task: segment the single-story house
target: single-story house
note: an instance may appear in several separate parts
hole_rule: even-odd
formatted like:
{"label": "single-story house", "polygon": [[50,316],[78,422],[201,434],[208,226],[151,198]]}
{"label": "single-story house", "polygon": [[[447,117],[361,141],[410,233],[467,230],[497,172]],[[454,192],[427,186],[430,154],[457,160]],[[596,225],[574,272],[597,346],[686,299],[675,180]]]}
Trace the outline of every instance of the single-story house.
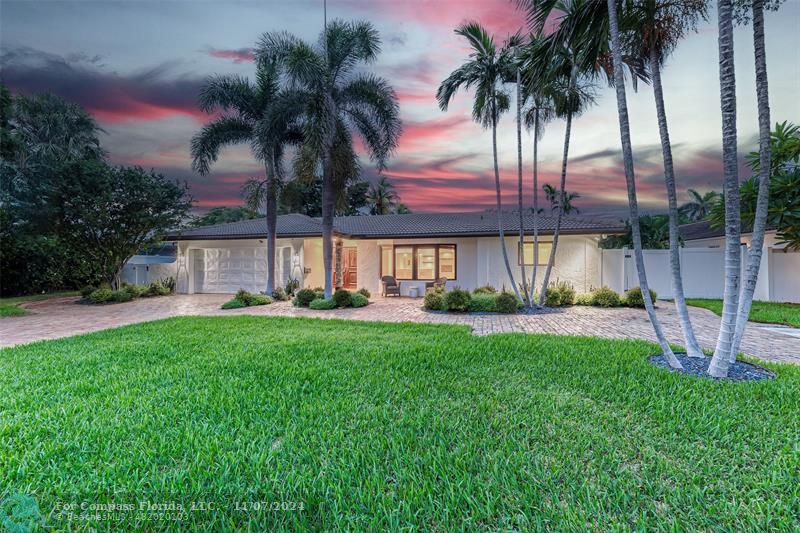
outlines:
{"label": "single-story house", "polygon": [[[685,246],[689,248],[703,247],[716,248],[725,246],[725,228],[712,228],[710,222],[706,221],[700,221],[679,226],[679,233]],[[776,228],[768,228],[765,234],[764,246],[768,248],[783,248],[783,246],[777,244]],[[741,243],[749,247],[752,240],[752,231],[746,230],[741,233]]]}
{"label": "single-story house", "polygon": [[[425,294],[425,284],[441,277],[448,277],[448,287],[459,286],[470,290],[488,284],[500,288],[509,286],[500,246],[496,212],[480,212],[336,217],[334,224],[335,264],[340,264],[343,287],[353,289],[364,287],[375,293],[381,292],[381,276],[392,275],[400,282],[402,295],[407,295],[416,288],[417,294]],[[266,283],[266,220],[261,218],[171,232],[165,239],[177,243],[177,291],[185,293],[232,293],[240,288],[262,292]],[[625,232],[622,224],[584,218],[565,217],[562,223],[561,235],[551,279],[571,282],[579,293],[600,285],[601,257],[598,241],[605,235]],[[276,278],[283,285],[290,279],[297,279],[303,287],[324,286],[321,220],[300,214],[289,214],[277,217]],[[529,277],[533,260],[533,217],[529,214],[522,218],[527,241],[522,251],[519,247],[519,213],[508,212],[502,215],[509,257],[518,279],[523,261]],[[539,215],[539,264],[546,265],[551,248],[555,217]],[[538,276],[540,281],[544,270],[540,267]]]}

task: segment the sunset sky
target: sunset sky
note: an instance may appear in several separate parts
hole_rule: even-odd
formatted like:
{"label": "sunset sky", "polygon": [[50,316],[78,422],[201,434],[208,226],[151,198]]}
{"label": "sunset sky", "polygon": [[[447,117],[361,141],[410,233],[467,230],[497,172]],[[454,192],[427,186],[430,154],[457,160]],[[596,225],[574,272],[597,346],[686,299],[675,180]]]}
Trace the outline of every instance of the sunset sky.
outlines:
{"label": "sunset sky", "polygon": [[[225,150],[209,176],[199,176],[190,169],[189,141],[208,118],[197,108],[197,95],[206,75],[227,73],[253,76],[252,48],[262,33],[284,29],[306,40],[315,40],[323,24],[322,0],[238,2],[216,1],[0,1],[0,75],[15,93],[52,92],[87,108],[106,132],[101,139],[113,163],[152,167],[168,176],[189,182],[198,210],[220,205],[241,205],[239,186],[247,179],[264,173],[245,146]],[[385,173],[395,184],[403,202],[418,212],[481,210],[494,206],[491,135],[472,122],[469,113],[472,94],[460,92],[447,114],[439,111],[434,96],[439,83],[464,60],[468,51],[452,30],[462,21],[477,20],[491,30],[499,42],[524,25],[524,17],[509,0],[329,0],[328,18],[371,20],[382,36],[383,52],[370,70],[389,79],[399,96],[404,133]],[[721,189],[720,122],[715,10],[711,9],[710,22],[682,42],[666,66],[663,76],[681,199],[686,188]],[[585,213],[624,215],[626,202],[615,101],[612,91],[602,86],[595,107],[574,122],[567,189],[582,195],[575,203]],[[800,25],[800,0],[788,0],[779,12],[766,17],[768,67],[773,121],[800,121],[800,53],[796,43]],[[637,94],[628,92],[640,201],[646,212],[663,212],[665,199],[652,89],[643,85]],[[736,51],[740,150],[754,150],[757,128],[751,26],[736,28]],[[505,204],[516,201],[516,141],[513,115],[506,115],[500,124],[499,145]],[[550,124],[540,147],[542,182],[557,183],[564,127],[559,121]],[[531,141],[524,135],[526,202],[531,195]],[[364,157],[364,179],[375,180],[376,172]]]}

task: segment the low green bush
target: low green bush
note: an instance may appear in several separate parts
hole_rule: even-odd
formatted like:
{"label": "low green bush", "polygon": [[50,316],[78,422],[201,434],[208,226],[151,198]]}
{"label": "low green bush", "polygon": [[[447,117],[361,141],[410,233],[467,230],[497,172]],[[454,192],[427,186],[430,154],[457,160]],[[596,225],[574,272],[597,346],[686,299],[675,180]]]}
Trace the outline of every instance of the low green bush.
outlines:
{"label": "low green bush", "polygon": [[369,290],[363,287],[356,291],[368,299],[371,297],[371,294]]}
{"label": "low green bush", "polygon": [[273,300],[270,296],[259,294],[255,295],[251,295],[251,299],[249,304],[250,306],[265,305],[272,304]]}
{"label": "low green bush", "polygon": [[331,310],[337,307],[336,301],[332,297],[331,299],[317,298],[312,301],[309,305],[310,308],[314,310]]}
{"label": "low green bush", "polygon": [[310,303],[318,297],[313,289],[304,288],[296,292],[295,297],[293,301],[294,305],[300,307],[309,307]]}
{"label": "low green bush", "polygon": [[162,287],[163,287],[168,291],[167,294],[174,294],[176,287],[176,282],[175,278],[170,276],[170,277],[163,278],[159,280]]}
{"label": "low green bush", "polygon": [[561,305],[561,293],[555,285],[551,283],[549,287],[546,290],[545,294],[544,305],[548,307],[557,307]]}
{"label": "low green bush", "polygon": [[469,292],[458,287],[455,287],[454,289],[446,293],[444,297],[446,309],[449,311],[464,312],[469,310],[471,300],[471,296]]}
{"label": "low green bush", "polygon": [[621,305],[621,300],[619,295],[611,289],[607,287],[601,287],[592,291],[591,296],[591,305],[602,307],[617,307]]}
{"label": "low green bush", "polygon": [[279,287],[278,287],[273,290],[272,294],[272,298],[277,301],[285,301],[289,299],[289,297],[287,293],[283,288]]}
{"label": "low green bush", "polygon": [[115,290],[111,292],[110,301],[120,303],[131,301],[133,298],[132,293],[125,289],[121,289],[119,290]]}
{"label": "low green bush", "polygon": [[222,304],[221,308],[225,310],[241,308],[247,307],[247,304],[243,301],[237,298],[234,298]]}
{"label": "low green bush", "polygon": [[446,310],[444,303],[445,292],[442,290],[431,290],[426,293],[424,300],[423,307],[428,310],[439,311]]}
{"label": "low green bush", "polygon": [[99,288],[94,291],[89,295],[89,299],[92,303],[97,304],[101,304],[110,301],[113,292],[109,289],[103,288]]}
{"label": "low green bush", "polygon": [[[632,307],[644,307],[644,301],[641,289],[638,285],[626,291],[625,298],[625,305]],[[657,294],[653,289],[649,289],[649,292],[652,302],[655,302],[657,298]]]}
{"label": "low green bush", "polygon": [[142,296],[148,297],[149,296],[163,296],[171,294],[171,292],[169,288],[163,285],[162,281],[155,281],[150,284],[147,288],[145,292],[142,293]]}
{"label": "low green bush", "polygon": [[333,295],[333,299],[338,307],[346,308],[350,306],[352,302],[352,297],[351,292],[346,289],[341,288],[337,289]]}
{"label": "low green bush", "polygon": [[588,294],[578,294],[575,299],[574,305],[585,306],[592,306],[592,295],[587,293]]}
{"label": "low green bush", "polygon": [[251,305],[251,303],[253,296],[250,292],[240,288],[237,292],[234,298],[240,300],[246,305]]}
{"label": "low green bush", "polygon": [[85,299],[89,297],[96,289],[98,288],[90,285],[88,285],[83,287],[80,291],[81,296]]}
{"label": "low green bush", "polygon": [[351,297],[351,307],[358,308],[363,307],[369,304],[369,298],[360,292],[353,293]]}
{"label": "low green bush", "polygon": [[497,312],[496,295],[487,293],[477,293],[472,296],[469,307],[469,311],[474,312]]}
{"label": "low green bush", "polygon": [[495,296],[495,307],[497,312],[507,314],[511,314],[516,313],[521,304],[514,294],[506,291],[503,291]]}
{"label": "low green bush", "polygon": [[572,284],[566,281],[558,282],[556,286],[559,293],[561,306],[569,305],[573,305],[575,301],[576,292]]}
{"label": "low green bush", "polygon": [[493,295],[497,293],[497,289],[494,287],[490,285],[484,285],[473,290],[473,294],[475,295],[484,294],[489,294]]}
{"label": "low green bush", "polygon": [[147,286],[123,283],[121,289],[129,293],[132,299],[137,298],[141,296],[146,292],[148,288]]}

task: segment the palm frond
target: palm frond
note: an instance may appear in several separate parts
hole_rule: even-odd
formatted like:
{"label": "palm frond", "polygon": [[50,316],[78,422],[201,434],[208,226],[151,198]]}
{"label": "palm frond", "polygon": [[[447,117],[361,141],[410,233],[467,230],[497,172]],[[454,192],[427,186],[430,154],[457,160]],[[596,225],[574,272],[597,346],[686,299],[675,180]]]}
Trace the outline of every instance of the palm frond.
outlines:
{"label": "palm frond", "polygon": [[250,141],[253,135],[253,125],[237,116],[224,116],[205,125],[200,132],[193,137],[191,141],[192,168],[201,174],[207,174],[212,163],[217,160],[220,150],[226,146]]}
{"label": "palm frond", "polygon": [[209,77],[204,84],[199,95],[200,108],[206,112],[211,112],[217,109],[228,111],[233,111],[250,118],[254,118],[258,113],[255,103],[257,99],[257,91],[250,81],[243,77],[235,75],[219,75]]}

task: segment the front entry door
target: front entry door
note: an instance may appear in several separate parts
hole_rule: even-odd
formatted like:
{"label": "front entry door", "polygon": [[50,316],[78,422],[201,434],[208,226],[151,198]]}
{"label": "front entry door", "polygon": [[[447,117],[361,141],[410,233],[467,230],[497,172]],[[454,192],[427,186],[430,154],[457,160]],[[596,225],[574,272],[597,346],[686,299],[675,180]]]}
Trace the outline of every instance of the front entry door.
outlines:
{"label": "front entry door", "polygon": [[357,289],[357,248],[353,247],[352,248],[346,247],[342,249],[342,283],[344,288],[349,289]]}

